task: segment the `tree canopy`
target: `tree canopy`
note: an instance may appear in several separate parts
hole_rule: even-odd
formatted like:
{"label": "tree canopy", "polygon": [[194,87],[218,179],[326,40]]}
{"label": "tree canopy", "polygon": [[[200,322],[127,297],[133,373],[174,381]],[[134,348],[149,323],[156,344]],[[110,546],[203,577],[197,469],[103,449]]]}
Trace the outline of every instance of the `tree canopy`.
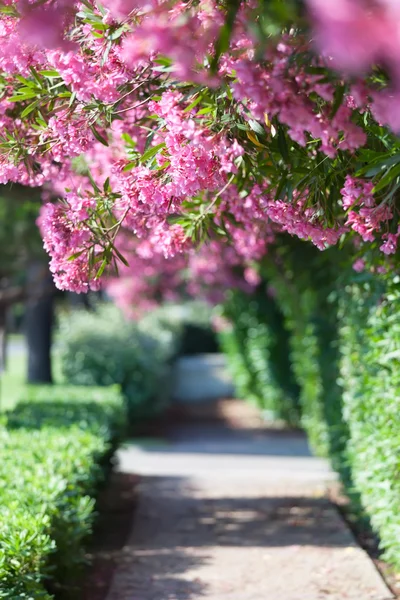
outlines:
{"label": "tree canopy", "polygon": [[308,241],[321,250],[333,245],[351,244],[355,269],[393,270],[399,234],[397,196],[400,187],[399,92],[400,8],[389,0],[221,1],[95,0],[4,0],[1,4],[0,84],[1,88],[0,181],[43,188],[45,200],[39,223],[57,287],[79,292],[98,288],[102,279],[111,277],[118,267],[131,278],[147,266],[149,278],[162,277],[167,259],[175,258],[178,270],[194,264],[193,286],[199,273],[208,283],[235,278],[238,269],[247,270],[247,284],[256,278],[251,266],[264,257],[284,232]]}

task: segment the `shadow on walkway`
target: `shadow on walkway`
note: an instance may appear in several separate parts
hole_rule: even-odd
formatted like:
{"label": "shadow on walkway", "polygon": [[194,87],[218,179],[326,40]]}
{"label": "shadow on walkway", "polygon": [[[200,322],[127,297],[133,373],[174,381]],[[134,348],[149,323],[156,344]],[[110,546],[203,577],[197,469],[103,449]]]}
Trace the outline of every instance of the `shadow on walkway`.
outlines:
{"label": "shadow on walkway", "polygon": [[[278,546],[307,545],[330,547],[348,547],[350,538],[342,535],[347,526],[338,527],[336,512],[329,501],[325,497],[281,496],[273,494],[269,497],[261,494],[261,489],[256,488],[255,495],[230,495],[220,497],[217,486],[214,497],[202,494],[202,489],[182,478],[144,477],[139,485],[141,520],[136,519],[134,542],[135,547],[145,547],[173,552],[174,548],[210,546],[216,544],[223,546],[273,547]],[[174,537],[170,539],[170,533],[173,528]]]}
{"label": "shadow on walkway", "polygon": [[132,440],[132,443],[144,452],[151,453],[161,452],[165,454],[183,454],[187,453],[220,455],[218,454],[250,456],[277,456],[312,457],[305,434],[298,430],[281,430],[264,427],[254,428],[243,428],[237,429],[218,423],[201,424],[191,423],[186,423],[179,426],[172,426],[168,428],[164,439],[142,439]]}
{"label": "shadow on walkway", "polygon": [[107,600],[322,600],[388,600],[390,594],[369,559],[359,547],[333,505],[323,495],[325,485],[333,476],[326,463],[311,456],[304,436],[297,431],[263,429],[255,423],[235,424],[220,422],[169,424],[164,439],[132,442],[119,452],[120,471],[139,475],[137,508],[131,533],[118,557],[118,567]]}

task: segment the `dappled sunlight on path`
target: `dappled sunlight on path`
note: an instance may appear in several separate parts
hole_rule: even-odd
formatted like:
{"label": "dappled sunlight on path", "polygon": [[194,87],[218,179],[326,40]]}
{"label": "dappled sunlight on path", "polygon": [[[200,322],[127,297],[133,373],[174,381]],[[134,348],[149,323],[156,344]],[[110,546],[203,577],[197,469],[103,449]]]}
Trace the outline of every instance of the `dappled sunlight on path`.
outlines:
{"label": "dappled sunlight on path", "polygon": [[203,598],[214,600],[388,600],[391,596],[372,563],[356,543],[335,509],[323,495],[325,483],[333,478],[325,462],[311,457],[305,440],[299,432],[269,431],[253,428],[228,427],[224,422],[182,424],[170,428],[165,439],[141,444],[132,443],[120,452],[120,470],[140,474],[138,507],[132,532],[123,550],[108,600],[191,600]]}

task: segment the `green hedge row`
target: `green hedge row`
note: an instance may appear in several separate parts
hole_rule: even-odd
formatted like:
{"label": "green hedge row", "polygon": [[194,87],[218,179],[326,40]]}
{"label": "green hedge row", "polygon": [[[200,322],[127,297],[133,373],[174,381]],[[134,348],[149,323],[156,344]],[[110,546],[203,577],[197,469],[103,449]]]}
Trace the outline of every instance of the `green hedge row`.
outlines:
{"label": "green hedge row", "polygon": [[264,413],[266,418],[283,420],[292,425],[299,424],[298,390],[288,357],[288,348],[289,338],[283,326],[283,317],[272,297],[263,286],[250,297],[246,294],[237,290],[230,292],[223,308],[223,313],[230,323],[230,327],[220,331],[220,342],[227,359],[236,387],[238,395],[255,403]]}
{"label": "green hedge row", "polygon": [[[333,466],[339,473],[361,522],[367,518],[379,536],[384,555],[393,565],[400,566],[400,278],[396,276],[384,280],[377,275],[358,273],[339,264],[340,256],[334,249],[321,253],[307,246],[289,241],[278,250],[274,261],[263,266],[263,274],[284,317],[282,326],[272,322],[267,308],[255,312],[252,297],[241,301],[241,314],[227,334],[228,343],[224,347],[242,385],[240,391],[243,397],[273,398],[274,411],[282,416],[286,414],[285,387],[279,377],[272,380],[271,374],[285,368],[280,356],[271,350],[276,336],[288,343],[288,356],[299,389],[300,421],[307,433],[314,452],[330,458]],[[252,327],[264,333],[259,338],[259,367],[263,374],[256,374],[247,346],[253,343]],[[256,300],[268,306],[270,298]]]}
{"label": "green hedge row", "polygon": [[400,568],[400,346],[400,288],[398,278],[385,284],[373,277],[360,275],[344,287],[339,308],[341,348],[342,352],[341,369],[344,405],[344,416],[349,427],[348,454],[356,487],[360,493],[362,502],[374,529],[378,533],[387,559]]}
{"label": "green hedge row", "polygon": [[336,251],[332,250],[322,253],[311,247],[295,244],[283,248],[277,264],[269,263],[266,271],[276,291],[277,300],[285,316],[285,326],[290,335],[290,360],[300,389],[301,423],[308,435],[311,446],[316,454],[331,458],[334,467],[340,474],[348,489],[352,491],[352,478],[347,453],[348,425],[343,415],[343,396],[340,381],[340,353],[338,307],[340,293],[338,255]]}
{"label": "green hedge row", "polygon": [[126,416],[123,401],[116,388],[99,389],[60,386],[29,388],[28,395],[6,417],[0,429],[0,443],[2,447],[0,472],[0,598],[9,600],[65,598],[76,598],[76,591],[73,587],[84,560],[84,542],[91,530],[94,516],[94,498],[99,485],[104,478],[109,459],[116,445],[123,435],[126,422]]}

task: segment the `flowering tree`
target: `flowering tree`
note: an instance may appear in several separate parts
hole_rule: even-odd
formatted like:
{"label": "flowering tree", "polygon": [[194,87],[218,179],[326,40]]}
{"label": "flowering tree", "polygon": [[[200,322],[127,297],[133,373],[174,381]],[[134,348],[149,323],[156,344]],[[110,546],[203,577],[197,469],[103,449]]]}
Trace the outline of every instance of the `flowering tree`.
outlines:
{"label": "flowering tree", "polygon": [[[0,181],[43,187],[47,198],[39,222],[55,281],[59,288],[81,292],[98,288],[102,278],[119,266],[129,275],[135,268],[135,260],[154,261],[152,268],[162,267],[165,259],[186,253],[206,239],[211,242],[194,261],[213,269],[212,261],[227,261],[231,275],[263,257],[276,234],[283,231],[310,241],[322,250],[352,236],[359,269],[370,256],[395,254],[399,234],[396,200],[400,185],[399,106],[400,75],[398,65],[400,9],[392,0],[219,1],[133,0],[43,0],[2,0],[0,59],[1,90]],[[134,256],[129,266],[125,254]],[[232,250],[221,250],[229,242]]]}

